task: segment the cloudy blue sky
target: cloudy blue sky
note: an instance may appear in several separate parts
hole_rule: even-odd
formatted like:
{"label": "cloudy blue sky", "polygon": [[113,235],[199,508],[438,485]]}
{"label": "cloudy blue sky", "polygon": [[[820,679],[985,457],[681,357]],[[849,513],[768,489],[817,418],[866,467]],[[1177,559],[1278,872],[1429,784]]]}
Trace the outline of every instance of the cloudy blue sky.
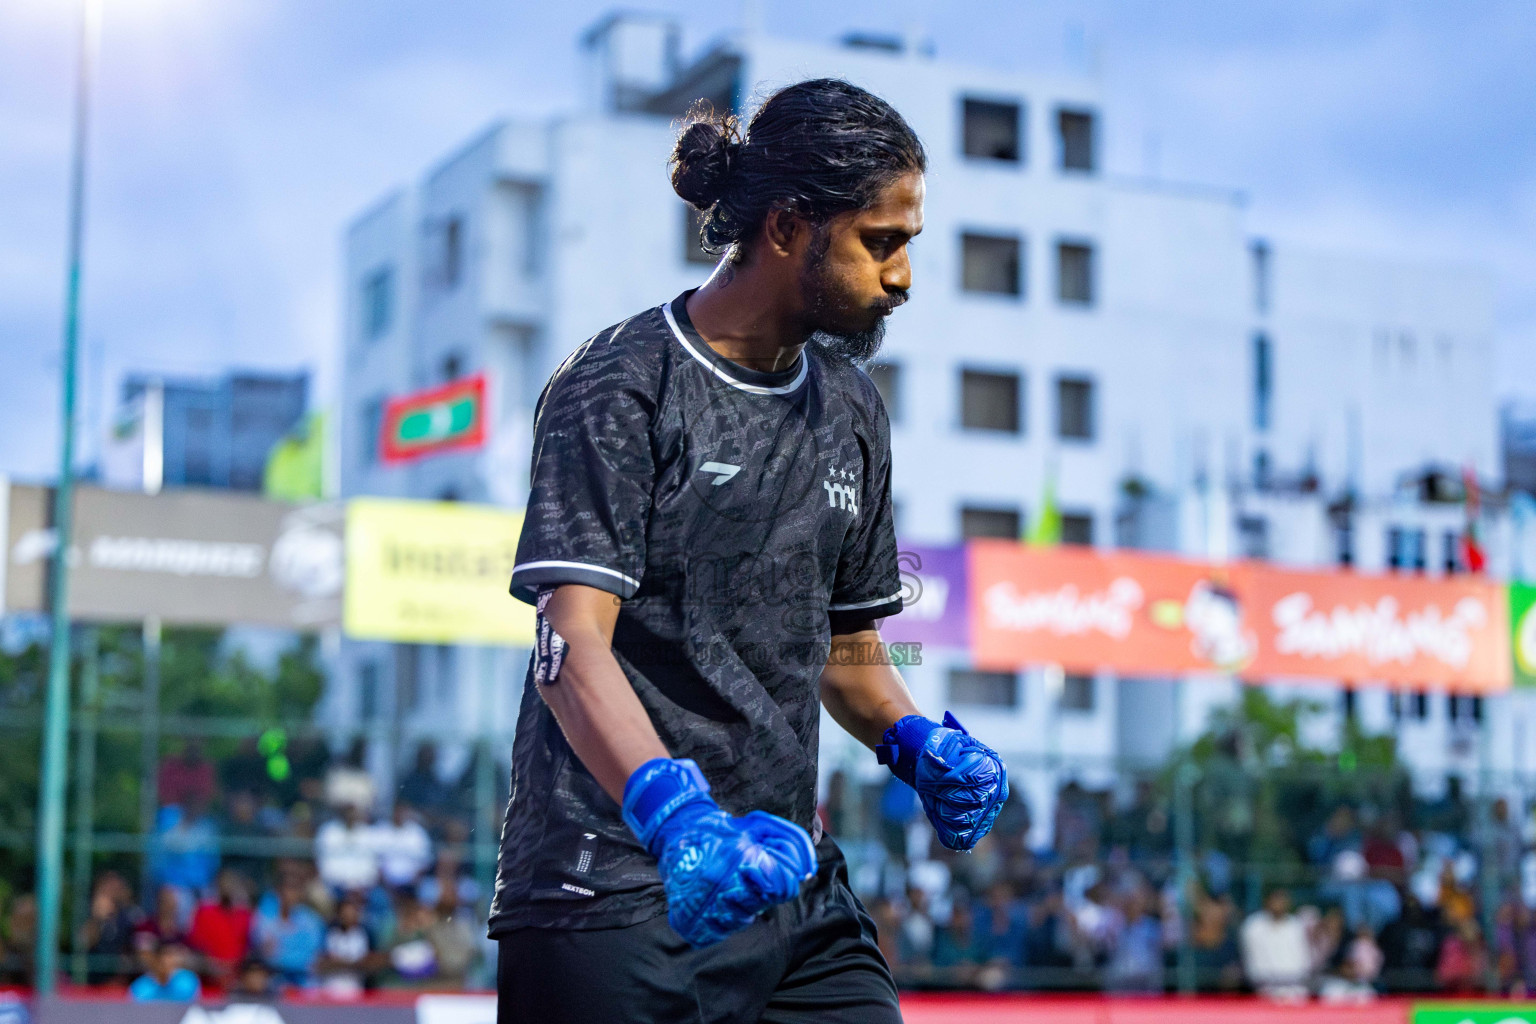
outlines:
{"label": "cloudy blue sky", "polygon": [[[211,374],[231,365],[316,369],[327,389],[336,335],[340,228],[354,212],[502,113],[553,111],[574,103],[577,35],[613,3],[457,0],[107,0],[91,168],[83,373],[87,452],[117,379],[126,368]],[[1480,262],[1498,280],[1501,389],[1536,398],[1536,35],[1536,4],[1515,0],[1402,3],[1343,0],[1015,0],[995,3],[910,0],[754,0],[768,30],[789,36],[830,41],[851,29],[916,29],[932,36],[940,57],[1003,67],[1048,68],[1066,63],[1080,38],[1098,55],[1108,89],[1108,169],[1239,188],[1249,196],[1253,229],[1274,236],[1404,258]],[[3,0],[0,6],[0,472],[32,478],[50,472],[56,436],[67,165],[76,0]],[[632,0],[627,6],[677,13],[693,46],[738,23],[744,1]]]}

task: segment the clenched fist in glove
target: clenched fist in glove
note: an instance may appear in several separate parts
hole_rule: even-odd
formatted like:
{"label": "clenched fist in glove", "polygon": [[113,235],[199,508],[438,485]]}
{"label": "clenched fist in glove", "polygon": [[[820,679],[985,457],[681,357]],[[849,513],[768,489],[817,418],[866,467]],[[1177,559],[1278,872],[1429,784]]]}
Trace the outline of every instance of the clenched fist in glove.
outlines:
{"label": "clenched fist in glove", "polygon": [[787,820],[760,810],[736,818],[721,809],[708,794],[710,786],[693,760],[656,758],[640,766],[626,783],[622,811],[624,820],[657,859],[667,896],[669,925],[693,947],[713,943],[750,924],[767,906],[797,897],[802,882],[814,876],[817,861],[815,850],[807,831]]}
{"label": "clenched fist in glove", "polygon": [[1009,794],[1005,767],[994,750],[970,736],[953,715],[946,711],[942,725],[918,715],[905,716],[888,729],[876,751],[879,762],[890,766],[894,775],[915,789],[941,843],[948,849],[967,852],[989,832]]}

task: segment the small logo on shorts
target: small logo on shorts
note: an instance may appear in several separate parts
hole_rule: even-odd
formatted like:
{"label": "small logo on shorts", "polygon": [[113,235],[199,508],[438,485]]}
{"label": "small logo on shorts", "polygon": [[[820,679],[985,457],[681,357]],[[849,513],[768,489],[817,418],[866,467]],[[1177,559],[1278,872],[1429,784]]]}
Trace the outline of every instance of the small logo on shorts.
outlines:
{"label": "small logo on shorts", "polygon": [[595,890],[575,885],[571,883],[562,883],[561,887],[562,889],[582,896],[591,897],[596,895]]}

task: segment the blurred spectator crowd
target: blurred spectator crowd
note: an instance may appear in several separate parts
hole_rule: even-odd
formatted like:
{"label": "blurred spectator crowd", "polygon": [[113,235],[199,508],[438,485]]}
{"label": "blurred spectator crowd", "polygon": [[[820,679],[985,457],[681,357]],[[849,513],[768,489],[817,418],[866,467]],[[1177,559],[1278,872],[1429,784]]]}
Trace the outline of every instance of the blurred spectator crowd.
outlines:
{"label": "blurred spectator crowd", "polygon": [[1258,992],[1276,999],[1364,1001],[1386,992],[1482,993],[1494,990],[1519,996],[1536,992],[1536,833],[1530,807],[1520,821],[1507,799],[1492,800],[1480,815],[1452,778],[1444,797],[1432,802],[1407,798],[1389,808],[1340,800],[1314,810],[1315,825],[1291,830],[1292,841],[1231,847],[1218,827],[1205,830],[1180,865],[1172,804],[1149,779],[1120,796],[1069,782],[1059,790],[1050,829],[1038,829],[1018,786],[990,835],[970,854],[952,854],[935,843],[912,791],[893,779],[861,791],[835,773],[821,808],[824,826],[848,849],[853,879],[877,925],[884,952],[904,987],[1165,992],[1192,984],[1202,992]]}
{"label": "blurred spectator crowd", "polygon": [[[323,744],[301,745],[291,761],[282,744],[251,738],[220,764],[206,758],[196,740],[160,762],[154,834],[136,887],[125,870],[110,868],[96,872],[73,948],[83,952],[87,984],[124,987],[134,999],[192,999],[205,992],[264,999],[298,988],[345,1000],[379,987],[459,989],[488,986],[494,958],[487,956],[481,886],[463,857],[474,816],[474,761],[450,782],[439,777],[437,749],[425,742],[391,800],[382,799],[364,763],[362,740],[341,757],[330,757]],[[33,895],[13,896],[0,921],[0,984],[30,984],[37,911]]]}

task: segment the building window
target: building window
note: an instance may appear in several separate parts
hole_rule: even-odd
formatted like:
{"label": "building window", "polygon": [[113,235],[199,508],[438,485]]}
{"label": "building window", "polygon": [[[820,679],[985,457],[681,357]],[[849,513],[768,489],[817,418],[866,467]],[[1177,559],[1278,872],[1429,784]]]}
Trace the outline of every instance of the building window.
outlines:
{"label": "building window", "polygon": [[455,288],[461,282],[463,266],[463,240],[464,230],[462,220],[458,217],[451,217],[444,229],[444,277],[446,288]]}
{"label": "building window", "polygon": [[973,705],[1013,708],[1019,705],[1019,687],[1016,673],[957,669],[951,669],[948,674],[948,703],[952,705]]}
{"label": "building window", "polygon": [[1256,431],[1267,431],[1271,426],[1273,383],[1273,355],[1271,341],[1263,332],[1254,336],[1252,345],[1253,359],[1253,424]]}
{"label": "building window", "polygon": [[1066,674],[1064,678],[1059,704],[1060,710],[1087,713],[1093,711],[1095,706],[1095,678],[1091,675]]}
{"label": "building window", "polygon": [[386,399],[378,396],[364,402],[362,412],[362,461],[364,466],[376,464],[380,458],[380,447]]}
{"label": "building window", "polygon": [[1342,715],[1345,720],[1352,722],[1357,720],[1358,710],[1357,692],[1351,688],[1345,688],[1341,694]]}
{"label": "building window", "polygon": [[366,277],[362,286],[362,316],[365,340],[375,340],[384,335],[391,327],[393,315],[394,288],[393,269],[387,266],[376,269]]}
{"label": "building window", "polygon": [[901,375],[899,363],[881,361],[871,363],[866,367],[866,371],[877,388],[884,404],[891,424],[899,423],[901,419]]}
{"label": "building window", "polygon": [[1075,440],[1093,440],[1095,433],[1094,400],[1093,382],[1089,379],[1058,377],[1057,386],[1058,435],[1062,439]]}
{"label": "building window", "polygon": [[966,292],[1018,296],[1023,295],[1022,253],[1021,240],[1018,236],[963,233],[962,238],[962,290]]}
{"label": "building window", "polygon": [[1095,116],[1091,111],[1060,109],[1058,113],[1058,126],[1060,166],[1065,171],[1090,172],[1096,171]]}
{"label": "building window", "polygon": [[1387,564],[1389,569],[1398,570],[1409,569],[1423,572],[1427,566],[1427,542],[1425,530],[1392,526],[1387,529]]}
{"label": "building window", "polygon": [[1022,432],[1022,379],[1019,374],[963,370],[961,385],[961,425],[963,429],[996,431],[1016,434]]}
{"label": "building window", "polygon": [[1455,530],[1448,530],[1443,532],[1443,569],[1446,575],[1452,575],[1462,572],[1464,568],[1462,556],[1462,532]]}
{"label": "building window", "polygon": [[1255,311],[1260,314],[1269,313],[1271,290],[1271,271],[1270,250],[1267,242],[1256,240],[1251,244]]}
{"label": "building window", "polygon": [[1469,725],[1482,723],[1484,714],[1484,702],[1482,696],[1451,696],[1450,701],[1450,709],[1452,722],[1461,725]]}
{"label": "building window", "polygon": [[1336,561],[1339,566],[1346,569],[1351,567],[1355,564],[1354,541],[1354,528],[1347,518],[1343,521],[1336,523],[1334,529],[1334,542]]}
{"label": "building window", "polygon": [[1428,695],[1422,692],[1405,694],[1398,692],[1394,692],[1389,695],[1389,707],[1392,719],[1400,721],[1407,717],[1420,721],[1427,719],[1428,715]]}
{"label": "building window", "polygon": [[1020,104],[979,100],[967,98],[963,100],[963,154],[968,157],[1015,163],[1022,162],[1022,108]]}
{"label": "building window", "polygon": [[1248,559],[1267,559],[1270,553],[1269,540],[1269,525],[1266,517],[1254,515],[1239,516],[1237,525],[1239,556]]}
{"label": "building window", "polygon": [[1090,306],[1095,302],[1094,273],[1094,249],[1090,244],[1077,242],[1061,242],[1057,248],[1058,297],[1061,303],[1069,305]]}
{"label": "building window", "polygon": [[686,203],[683,205],[682,248],[683,259],[686,263],[712,266],[716,264],[719,258],[705,250],[702,243],[702,228],[705,214]]}
{"label": "building window", "polygon": [[1061,543],[1069,545],[1091,547],[1094,543],[1094,519],[1091,513],[1062,513],[1061,518]]}
{"label": "building window", "polygon": [[1017,509],[974,507],[962,507],[960,511],[962,539],[992,538],[1018,540],[1022,532],[1022,513]]}

